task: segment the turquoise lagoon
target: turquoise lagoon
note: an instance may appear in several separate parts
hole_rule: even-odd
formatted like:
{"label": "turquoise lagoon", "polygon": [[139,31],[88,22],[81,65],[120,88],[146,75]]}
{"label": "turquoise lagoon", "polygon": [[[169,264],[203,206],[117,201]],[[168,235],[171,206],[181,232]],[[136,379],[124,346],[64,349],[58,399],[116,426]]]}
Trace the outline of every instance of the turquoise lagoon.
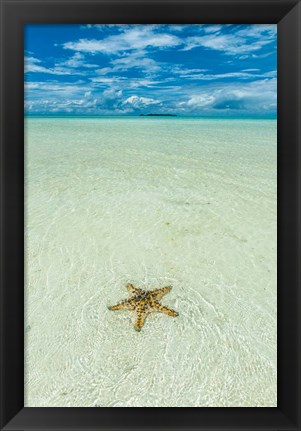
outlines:
{"label": "turquoise lagoon", "polygon": [[[25,118],[25,269],[25,405],[31,407],[140,407],[184,407],[277,406],[277,367],[276,220],[276,120],[238,119],[104,117],[100,118]],[[162,314],[151,314],[140,333],[133,329],[134,315],[130,312],[110,312],[107,307],[129,296],[125,287],[128,281],[147,290],[172,285],[172,290],[161,302],[178,311],[180,317],[172,318]]]}

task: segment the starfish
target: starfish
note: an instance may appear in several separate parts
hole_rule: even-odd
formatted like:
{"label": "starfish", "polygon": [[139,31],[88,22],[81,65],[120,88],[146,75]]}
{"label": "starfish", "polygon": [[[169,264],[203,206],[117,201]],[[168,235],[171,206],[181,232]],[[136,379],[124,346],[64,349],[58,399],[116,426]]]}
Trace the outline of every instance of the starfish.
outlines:
{"label": "starfish", "polygon": [[128,299],[124,300],[117,304],[113,306],[107,307],[111,310],[128,310],[136,312],[136,318],[134,327],[136,331],[140,331],[144,324],[146,318],[149,313],[153,312],[161,312],[170,316],[174,317],[179,316],[177,312],[164,306],[159,302],[165,294],[171,291],[172,286],[167,286],[160,289],[149,291],[134,287],[131,283],[127,283],[127,289],[132,296]]}

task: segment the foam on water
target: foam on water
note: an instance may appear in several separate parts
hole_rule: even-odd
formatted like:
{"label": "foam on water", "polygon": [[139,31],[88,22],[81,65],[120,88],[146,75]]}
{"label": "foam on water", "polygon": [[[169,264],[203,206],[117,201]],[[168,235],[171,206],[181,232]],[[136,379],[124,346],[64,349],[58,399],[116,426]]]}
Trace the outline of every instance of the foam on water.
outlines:
{"label": "foam on water", "polygon": [[[25,305],[25,406],[95,407],[102,406],[276,406],[276,311],[276,120],[223,120],[182,118],[121,118],[79,119],[26,119],[25,228],[26,270]],[[161,302],[179,312],[179,317],[172,318],[160,313],[149,315],[141,333],[133,329],[134,314],[126,311],[112,312],[107,307],[129,296],[125,288],[128,281],[147,290],[172,285],[173,289]]]}

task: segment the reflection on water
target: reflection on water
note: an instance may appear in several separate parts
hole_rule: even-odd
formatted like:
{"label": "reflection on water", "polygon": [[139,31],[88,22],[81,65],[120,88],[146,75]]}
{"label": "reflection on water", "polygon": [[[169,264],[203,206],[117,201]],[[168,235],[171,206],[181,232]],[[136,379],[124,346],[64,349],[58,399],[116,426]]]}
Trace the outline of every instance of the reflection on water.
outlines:
{"label": "reflection on water", "polygon": [[[48,406],[276,406],[276,122],[271,120],[153,119],[149,118],[103,119],[26,119],[26,197],[25,406]],[[171,285],[171,292],[162,298],[162,304],[178,311],[179,315],[175,320],[162,313],[150,313],[140,333],[134,330],[134,313],[127,311],[111,312],[108,307],[126,297],[126,283],[149,290]]]}

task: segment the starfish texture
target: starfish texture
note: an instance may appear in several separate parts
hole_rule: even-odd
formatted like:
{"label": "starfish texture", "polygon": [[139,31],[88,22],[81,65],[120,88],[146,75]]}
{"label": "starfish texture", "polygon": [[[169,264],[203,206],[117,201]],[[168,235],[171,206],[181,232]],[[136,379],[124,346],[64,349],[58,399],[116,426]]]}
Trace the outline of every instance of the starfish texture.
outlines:
{"label": "starfish texture", "polygon": [[165,294],[171,291],[172,286],[167,286],[160,289],[149,291],[134,287],[131,283],[127,283],[127,289],[132,296],[128,299],[124,300],[117,304],[113,306],[107,307],[111,310],[128,310],[136,312],[136,318],[134,327],[136,331],[140,331],[144,324],[146,318],[149,313],[153,312],[161,312],[170,316],[174,317],[179,316],[177,312],[164,306],[159,302]]}

